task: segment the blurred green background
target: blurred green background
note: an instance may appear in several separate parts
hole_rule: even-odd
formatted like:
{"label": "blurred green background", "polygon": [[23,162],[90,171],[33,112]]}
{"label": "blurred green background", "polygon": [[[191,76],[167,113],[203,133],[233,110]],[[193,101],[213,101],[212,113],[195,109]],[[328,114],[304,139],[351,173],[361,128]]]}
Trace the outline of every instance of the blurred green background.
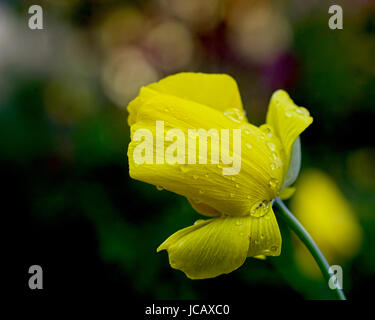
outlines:
{"label": "blurred green background", "polygon": [[[140,87],[170,74],[182,71],[229,73],[237,80],[249,120],[258,125],[264,122],[269,99],[274,89],[285,88],[297,104],[308,108],[315,120],[302,137],[303,170],[312,167],[321,169],[330,175],[352,207],[363,230],[363,241],[360,251],[344,264],[344,286],[349,298],[360,299],[375,282],[375,168],[374,128],[375,104],[375,1],[334,1],[342,6],[344,14],[344,30],[328,29],[330,1],[304,0],[264,1],[226,0],[167,0],[133,1],[107,0],[12,1],[0,1],[0,124],[1,176],[6,190],[3,194],[3,215],[11,216],[17,223],[8,241],[16,245],[19,264],[26,271],[31,264],[40,264],[45,272],[45,287],[48,292],[116,293],[123,297],[167,299],[234,298],[273,299],[334,298],[323,280],[307,278],[294,261],[291,233],[283,222],[279,221],[283,239],[282,256],[261,261],[249,258],[239,270],[215,279],[191,281],[181,272],[169,267],[166,252],[156,254],[156,247],[175,231],[192,224],[199,216],[181,196],[129,179],[126,152],[129,139],[126,104],[137,95]],[[28,9],[31,4],[40,4],[44,11],[44,30],[28,29]]]}

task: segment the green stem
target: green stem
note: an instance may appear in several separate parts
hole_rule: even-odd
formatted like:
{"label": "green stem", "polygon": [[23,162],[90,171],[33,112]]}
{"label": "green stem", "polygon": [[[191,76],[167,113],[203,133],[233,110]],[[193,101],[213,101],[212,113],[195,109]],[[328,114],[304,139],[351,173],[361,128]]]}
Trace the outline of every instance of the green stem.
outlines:
{"label": "green stem", "polygon": [[[276,205],[280,210],[280,215],[288,225],[292,229],[305,245],[308,249],[314,258],[318,265],[325,279],[326,279],[328,282],[332,275],[329,271],[330,266],[322,253],[312,238],[306,230],[287,207],[280,198],[276,198],[275,201]],[[341,289],[336,288],[335,290],[339,300],[346,300],[344,293]]]}

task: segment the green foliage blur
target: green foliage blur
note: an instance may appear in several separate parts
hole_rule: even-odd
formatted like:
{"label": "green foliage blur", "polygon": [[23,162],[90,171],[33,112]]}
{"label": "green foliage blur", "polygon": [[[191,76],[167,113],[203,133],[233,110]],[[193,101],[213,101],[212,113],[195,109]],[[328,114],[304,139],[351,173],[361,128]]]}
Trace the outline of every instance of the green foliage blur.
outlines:
{"label": "green foliage blur", "polygon": [[249,120],[258,125],[264,122],[269,98],[275,89],[285,88],[297,104],[308,108],[315,120],[302,137],[303,170],[310,167],[319,168],[330,174],[352,206],[364,231],[364,240],[360,253],[344,266],[344,286],[349,298],[361,299],[367,288],[375,284],[375,169],[374,126],[375,104],[375,3],[371,1],[336,1],[344,11],[344,30],[328,29],[328,1],[177,0],[123,1],[87,0],[33,1],[42,6],[44,14],[44,30],[28,29],[28,1],[10,1],[0,2],[0,168],[5,187],[3,215],[11,215],[18,225],[10,239],[16,246],[22,268],[37,263],[46,269],[48,288],[53,292],[67,292],[73,288],[80,292],[115,292],[131,298],[186,299],[219,298],[238,299],[334,299],[324,280],[311,280],[302,274],[294,261],[291,231],[279,220],[284,243],[281,256],[263,261],[249,258],[239,270],[215,279],[192,281],[181,272],[170,268],[166,252],[156,253],[156,247],[174,232],[193,223],[199,216],[182,197],[129,178],[126,153],[129,140],[126,106],[142,86],[168,75],[182,71],[228,73],[237,79]]}

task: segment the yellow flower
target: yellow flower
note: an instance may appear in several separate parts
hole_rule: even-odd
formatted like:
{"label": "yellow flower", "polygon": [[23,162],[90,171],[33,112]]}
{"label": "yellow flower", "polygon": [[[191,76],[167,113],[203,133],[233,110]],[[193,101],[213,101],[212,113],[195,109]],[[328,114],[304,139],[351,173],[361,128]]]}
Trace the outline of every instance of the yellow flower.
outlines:
{"label": "yellow flower", "polygon": [[[358,251],[360,247],[362,236],[362,230],[354,213],[348,202],[342,194],[332,179],[323,172],[317,169],[310,169],[301,175],[297,187],[297,191],[291,202],[291,208],[296,217],[308,231],[319,247],[327,259],[330,264],[337,264],[342,263],[354,256]],[[296,260],[302,271],[308,276],[315,278],[321,277],[321,274],[311,255],[299,239],[294,239]]]}
{"label": "yellow flower", "polygon": [[[311,123],[312,119],[306,109],[295,105],[286,92],[279,90],[274,93],[270,102],[266,124],[259,127],[250,124],[246,118],[236,82],[230,76],[222,74],[180,73],[166,78],[142,88],[138,96],[128,106],[132,140],[129,145],[128,152],[130,177],[149,183],[186,197],[197,212],[212,218],[207,220],[199,220],[193,225],[175,233],[159,246],[158,251],[167,249],[171,266],[182,271],[191,279],[210,278],[233,271],[241,266],[247,257],[279,255],[281,250],[281,236],[275,216],[272,209],[272,201],[283,190],[290,193],[287,187],[296,180],[296,172],[288,169],[290,163],[296,162],[298,166],[298,137]],[[229,166],[223,163],[189,164],[187,157],[174,164],[163,163],[155,148],[148,156],[149,161],[141,164],[134,158],[134,154],[139,152],[138,148],[141,144],[145,154],[147,148],[157,144],[156,121],[164,121],[164,133],[173,128],[177,128],[187,135],[189,129],[240,129],[240,151],[233,149],[233,155],[241,158],[241,171],[234,175],[223,175],[223,168]],[[156,139],[139,141],[138,130],[149,130]],[[212,144],[207,147],[208,158],[214,153],[223,151]],[[198,152],[197,146],[184,145],[184,149],[188,152]],[[163,147],[167,149],[174,141],[166,141]]]}

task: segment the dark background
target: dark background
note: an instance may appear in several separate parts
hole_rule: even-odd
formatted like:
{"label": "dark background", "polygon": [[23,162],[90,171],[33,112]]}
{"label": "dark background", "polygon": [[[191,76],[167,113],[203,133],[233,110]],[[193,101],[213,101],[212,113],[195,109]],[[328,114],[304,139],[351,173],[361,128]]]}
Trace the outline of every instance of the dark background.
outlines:
{"label": "dark background", "polygon": [[[276,88],[285,88],[297,103],[308,108],[314,117],[314,123],[302,136],[303,169],[313,167],[322,169],[334,179],[354,209],[363,229],[364,239],[360,252],[345,264],[345,289],[349,298],[358,300],[366,297],[366,290],[374,285],[375,263],[374,169],[375,33],[375,1],[220,1],[114,1],[46,1],[1,1],[0,7],[0,168],[3,184],[2,215],[14,222],[6,231],[5,245],[12,253],[12,266],[19,289],[31,295],[36,294],[27,287],[29,265],[40,264],[44,271],[44,295],[92,295],[115,294],[121,297],[141,299],[300,299],[307,298],[330,299],[334,297],[323,281],[307,279],[299,270],[293,259],[290,231],[279,221],[283,239],[283,250],[280,257],[261,261],[250,259],[237,271],[214,279],[191,281],[182,272],[169,268],[166,252],[156,254],[156,247],[172,233],[190,224],[199,217],[182,197],[130,179],[128,172],[126,151],[129,140],[126,105],[137,93],[140,87],[170,74],[182,71],[229,73],[237,80],[249,120],[258,125],[264,122],[269,98]],[[342,5],[344,13],[344,30],[328,29],[328,6],[333,3]],[[44,30],[28,29],[28,6],[39,3],[44,11]]]}

